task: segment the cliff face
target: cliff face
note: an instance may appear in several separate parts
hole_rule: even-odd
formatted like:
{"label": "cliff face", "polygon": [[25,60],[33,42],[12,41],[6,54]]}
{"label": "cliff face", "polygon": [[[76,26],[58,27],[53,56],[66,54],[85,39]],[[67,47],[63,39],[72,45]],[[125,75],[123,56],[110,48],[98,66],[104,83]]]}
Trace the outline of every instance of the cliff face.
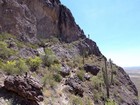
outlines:
{"label": "cliff face", "polygon": [[1,18],[0,25],[0,32],[7,32],[12,34],[15,35],[23,37],[29,37],[28,40],[33,38],[37,36],[44,38],[49,38],[47,37],[54,36],[59,37],[66,42],[71,42],[77,40],[82,37],[85,37],[83,32],[75,22],[73,17],[69,9],[62,5],[59,0],[14,0],[0,0],[0,20]]}

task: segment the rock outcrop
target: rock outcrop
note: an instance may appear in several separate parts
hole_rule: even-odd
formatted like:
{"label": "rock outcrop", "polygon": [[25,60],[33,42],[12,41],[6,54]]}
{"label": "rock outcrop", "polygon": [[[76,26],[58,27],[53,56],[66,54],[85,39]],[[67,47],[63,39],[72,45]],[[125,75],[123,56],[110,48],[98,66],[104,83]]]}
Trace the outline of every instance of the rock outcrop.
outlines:
{"label": "rock outcrop", "polygon": [[23,40],[27,40],[31,41],[32,40],[36,40],[34,39],[38,34],[39,36],[40,37],[47,38],[51,36],[59,37],[60,38],[64,41],[66,42],[70,42],[78,39],[82,37],[85,37],[83,32],[75,22],[75,21],[69,9],[62,5],[59,0],[14,0],[0,0],[0,32],[6,32],[10,33],[14,35],[20,36]]}
{"label": "rock outcrop", "polygon": [[37,102],[43,101],[43,95],[41,89],[42,91],[42,86],[34,79],[29,77],[15,76],[9,76],[5,79],[4,84],[5,89],[6,89],[13,92],[26,99],[29,100]]}
{"label": "rock outcrop", "polygon": [[90,72],[91,74],[96,76],[100,70],[100,69],[93,65],[94,66],[86,64],[84,65],[84,69],[86,72]]}
{"label": "rock outcrop", "polygon": [[82,86],[82,82],[80,81],[78,77],[74,77],[72,78],[68,78],[65,83],[65,84],[70,86],[71,88],[69,90],[70,92],[76,95],[78,95],[82,97],[83,95],[84,90],[83,90]]}
{"label": "rock outcrop", "polygon": [[62,67],[60,73],[61,71],[61,75],[65,77],[66,76],[70,74],[70,69],[67,65],[63,64],[62,63]]}

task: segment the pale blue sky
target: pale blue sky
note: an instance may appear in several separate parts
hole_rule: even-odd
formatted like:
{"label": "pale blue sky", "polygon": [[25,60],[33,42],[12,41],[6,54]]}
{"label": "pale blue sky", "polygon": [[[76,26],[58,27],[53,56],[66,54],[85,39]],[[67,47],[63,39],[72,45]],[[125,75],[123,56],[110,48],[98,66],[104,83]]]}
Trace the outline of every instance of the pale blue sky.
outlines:
{"label": "pale blue sky", "polygon": [[96,42],[99,47],[101,51],[107,58],[111,58],[114,62],[120,66],[126,67],[127,66],[140,66],[140,0],[61,0],[61,3],[67,6],[71,11],[74,17],[76,22],[84,31],[87,36],[89,34],[92,39]]}

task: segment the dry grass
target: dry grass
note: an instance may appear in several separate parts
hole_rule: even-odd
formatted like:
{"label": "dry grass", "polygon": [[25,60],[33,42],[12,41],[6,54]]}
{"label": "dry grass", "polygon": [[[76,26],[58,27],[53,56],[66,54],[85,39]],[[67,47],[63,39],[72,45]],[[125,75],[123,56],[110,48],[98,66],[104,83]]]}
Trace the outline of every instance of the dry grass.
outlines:
{"label": "dry grass", "polygon": [[51,90],[45,90],[44,92],[44,96],[48,98],[52,96]]}

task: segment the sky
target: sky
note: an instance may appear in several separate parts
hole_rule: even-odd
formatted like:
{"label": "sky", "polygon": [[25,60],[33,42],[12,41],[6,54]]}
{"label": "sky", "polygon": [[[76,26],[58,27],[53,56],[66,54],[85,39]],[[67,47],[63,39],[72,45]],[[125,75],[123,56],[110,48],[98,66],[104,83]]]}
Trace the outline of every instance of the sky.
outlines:
{"label": "sky", "polygon": [[101,51],[108,59],[111,58],[115,64],[116,64],[123,67],[140,66],[140,0],[61,0],[61,3],[68,7],[71,11],[74,17],[76,22],[84,31],[87,36],[89,34],[91,39],[95,41],[99,47]]}

